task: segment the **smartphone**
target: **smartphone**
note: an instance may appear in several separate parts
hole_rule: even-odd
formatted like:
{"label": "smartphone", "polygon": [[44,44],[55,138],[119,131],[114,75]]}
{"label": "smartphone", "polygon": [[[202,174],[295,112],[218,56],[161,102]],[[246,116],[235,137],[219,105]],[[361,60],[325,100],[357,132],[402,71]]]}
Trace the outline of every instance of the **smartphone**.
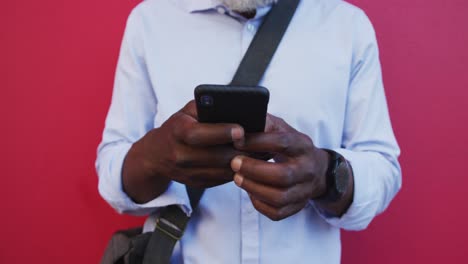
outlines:
{"label": "smartphone", "polygon": [[264,132],[269,98],[269,90],[260,86],[246,86],[214,85],[204,84],[196,87],[194,92],[199,122],[212,123],[233,123],[241,125],[246,133],[260,132]]}

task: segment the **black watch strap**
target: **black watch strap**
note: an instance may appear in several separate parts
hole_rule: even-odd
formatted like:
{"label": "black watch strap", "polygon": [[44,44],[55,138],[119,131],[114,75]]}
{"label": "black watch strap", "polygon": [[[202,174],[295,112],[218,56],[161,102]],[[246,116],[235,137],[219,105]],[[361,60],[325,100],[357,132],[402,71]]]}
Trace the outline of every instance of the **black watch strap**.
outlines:
{"label": "black watch strap", "polygon": [[326,193],[316,200],[330,202],[335,202],[339,200],[343,197],[347,190],[351,176],[350,173],[348,161],[340,154],[338,152],[328,149],[322,149],[328,153],[330,157],[328,167],[326,174]]}

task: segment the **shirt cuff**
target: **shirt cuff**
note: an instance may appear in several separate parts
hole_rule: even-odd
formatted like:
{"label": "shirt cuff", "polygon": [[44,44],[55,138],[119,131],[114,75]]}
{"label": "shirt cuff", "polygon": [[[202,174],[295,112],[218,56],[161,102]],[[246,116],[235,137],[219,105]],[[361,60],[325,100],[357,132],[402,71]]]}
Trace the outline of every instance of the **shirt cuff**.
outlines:
{"label": "shirt cuff", "polygon": [[319,207],[311,200],[312,205],[323,219],[332,226],[349,230],[362,230],[366,228],[374,217],[379,209],[379,201],[374,194],[378,186],[377,179],[371,170],[371,166],[367,165],[373,160],[369,156],[370,152],[356,152],[344,149],[332,149],[344,156],[350,163],[353,169],[354,183],[354,191],[353,202],[345,213],[345,214],[340,217],[332,216],[328,214]]}
{"label": "shirt cuff", "polygon": [[184,184],[172,181],[169,185],[166,191],[153,200],[143,204],[136,203],[124,192],[121,173],[124,160],[127,153],[131,146],[122,147],[119,151],[115,151],[113,157],[114,161],[110,163],[109,174],[106,173],[104,177],[99,179],[99,191],[102,197],[119,213],[125,213],[133,215],[146,215],[157,212],[157,210],[171,205],[179,205],[183,212],[190,216],[192,212],[192,210],[186,189]]}
{"label": "shirt cuff", "polygon": [[142,204],[135,203],[126,193],[122,193],[125,195],[125,199],[126,209],[121,212],[125,213],[142,215],[146,215],[157,212],[160,209],[166,207],[170,205],[178,205],[181,209],[187,216],[191,216],[192,210],[186,190],[185,185],[172,181],[169,185],[166,191],[160,195],[156,198],[146,203]]}

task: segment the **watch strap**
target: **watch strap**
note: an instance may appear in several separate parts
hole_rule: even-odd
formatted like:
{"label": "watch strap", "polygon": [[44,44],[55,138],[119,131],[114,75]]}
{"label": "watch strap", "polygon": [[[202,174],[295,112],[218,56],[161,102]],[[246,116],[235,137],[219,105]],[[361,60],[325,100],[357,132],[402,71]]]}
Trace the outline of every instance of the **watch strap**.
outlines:
{"label": "watch strap", "polygon": [[342,198],[345,193],[338,188],[337,187],[337,172],[338,168],[344,164],[349,168],[348,161],[342,155],[337,152],[330,149],[322,149],[329,154],[329,162],[325,177],[326,177],[326,191],[323,195],[315,200],[330,202],[335,202]]}

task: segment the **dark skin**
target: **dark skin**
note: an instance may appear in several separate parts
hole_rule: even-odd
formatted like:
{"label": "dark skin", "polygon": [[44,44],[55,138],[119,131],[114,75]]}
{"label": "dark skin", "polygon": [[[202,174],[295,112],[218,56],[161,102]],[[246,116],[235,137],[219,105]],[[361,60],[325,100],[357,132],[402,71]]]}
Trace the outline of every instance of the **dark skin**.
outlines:
{"label": "dark skin", "polygon": [[[235,183],[249,194],[255,209],[271,219],[277,221],[288,217],[302,210],[309,200],[316,198],[325,193],[325,177],[329,157],[327,152],[315,147],[310,138],[294,129],[281,119],[269,114],[267,119],[266,132],[245,135],[241,126],[234,124],[214,124],[198,123],[195,104],[192,100],[186,106],[171,117],[160,127],[150,131],[132,146],[125,159],[122,172],[124,190],[136,203],[145,203],[161,195],[167,188],[171,181],[176,181],[193,187],[208,188],[224,184],[234,179]],[[341,216],[351,204],[353,193],[353,185],[351,181],[348,193],[340,200],[334,203],[320,202],[315,203],[329,214]],[[253,153],[266,153],[275,159],[274,163],[263,160]]]}
{"label": "dark skin", "polygon": [[161,127],[151,130],[131,147],[124,161],[122,172],[124,190],[136,203],[145,203],[157,197],[165,191],[171,181],[176,181],[193,187],[208,188],[232,181],[234,173],[229,164],[234,157],[243,153],[232,146],[236,140],[242,140],[244,136],[242,127],[235,124],[207,124],[198,122],[195,103],[191,101],[183,108],[168,119]]}
{"label": "dark skin", "polygon": [[[255,208],[261,213],[273,220],[278,221],[295,214],[304,208],[308,202],[324,195],[326,191],[326,174],[330,157],[326,151],[316,147],[308,136],[299,132],[290,126],[282,119],[269,114],[267,118],[266,132],[247,135],[244,141],[240,140],[235,143],[237,149],[247,152],[268,152],[273,154],[274,163],[243,156],[236,156],[230,164],[235,173],[234,182],[248,193]],[[341,200],[336,202],[316,201],[316,205],[331,215],[342,216],[350,205],[352,201],[354,190],[353,178],[351,179],[347,191]],[[352,170],[348,173],[352,178]]]}

